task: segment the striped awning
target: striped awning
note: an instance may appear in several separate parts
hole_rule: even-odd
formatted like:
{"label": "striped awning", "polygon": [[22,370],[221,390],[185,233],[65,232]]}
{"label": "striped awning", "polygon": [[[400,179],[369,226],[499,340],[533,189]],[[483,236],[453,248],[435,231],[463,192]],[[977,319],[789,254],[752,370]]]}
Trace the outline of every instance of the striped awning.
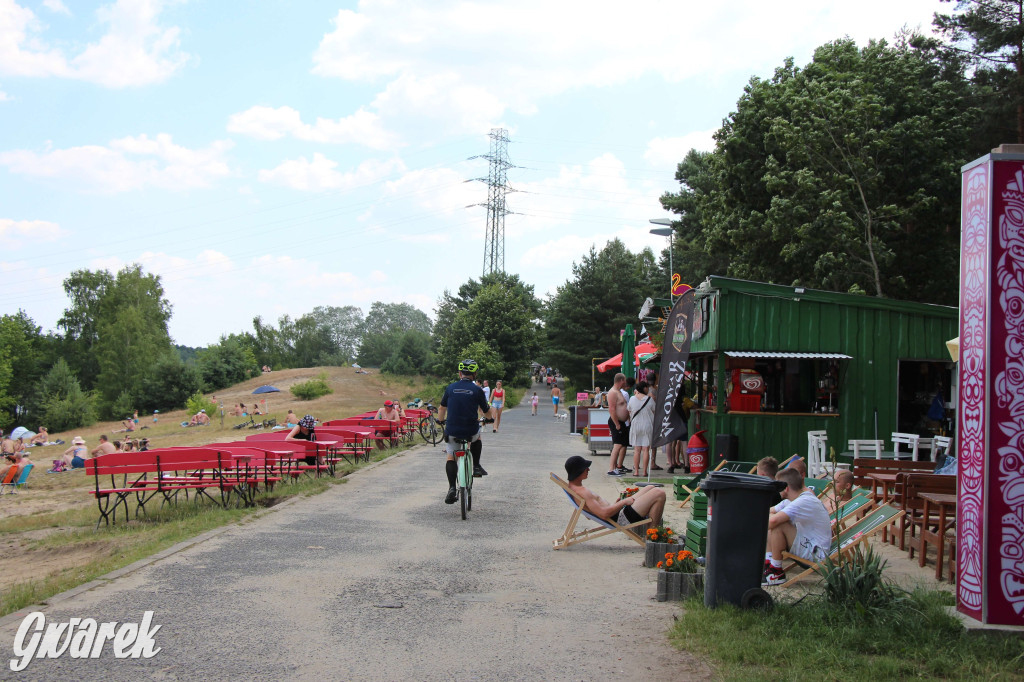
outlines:
{"label": "striped awning", "polygon": [[818,353],[796,352],[766,352],[744,351],[725,351],[726,355],[732,357],[755,358],[776,358],[799,359],[852,359],[852,356],[840,353]]}

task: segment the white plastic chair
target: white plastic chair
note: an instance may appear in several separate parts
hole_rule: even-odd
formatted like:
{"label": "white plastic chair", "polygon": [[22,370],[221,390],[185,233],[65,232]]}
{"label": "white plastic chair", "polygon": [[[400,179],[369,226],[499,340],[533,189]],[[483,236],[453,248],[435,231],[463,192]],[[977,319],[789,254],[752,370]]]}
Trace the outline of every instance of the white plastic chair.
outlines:
{"label": "white plastic chair", "polygon": [[821,473],[824,467],[826,457],[825,452],[827,440],[827,434],[825,430],[819,430],[815,431],[808,431],[808,446],[807,457],[808,475],[813,478],[817,478]]}
{"label": "white plastic chair", "polygon": [[931,461],[937,461],[938,454],[941,452],[948,456],[950,453],[952,445],[952,438],[947,436],[937,436],[932,439],[931,454]]}
{"label": "white plastic chair", "polygon": [[919,450],[920,436],[916,434],[893,432],[891,435],[895,459],[900,459],[901,450],[900,445],[907,445],[909,449],[908,454],[911,454],[914,461],[919,461]]}
{"label": "white plastic chair", "polygon": [[860,458],[862,451],[866,453],[873,452],[876,459],[882,459],[881,453],[885,441],[880,440],[858,439],[858,440],[848,440],[848,448],[853,451],[854,458]]}

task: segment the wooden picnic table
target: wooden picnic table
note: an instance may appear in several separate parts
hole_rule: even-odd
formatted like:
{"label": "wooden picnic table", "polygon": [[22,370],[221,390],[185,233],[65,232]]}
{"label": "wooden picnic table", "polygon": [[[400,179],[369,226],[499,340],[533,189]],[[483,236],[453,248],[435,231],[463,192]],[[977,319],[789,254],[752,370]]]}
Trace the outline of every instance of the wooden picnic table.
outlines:
{"label": "wooden picnic table", "polygon": [[892,492],[897,481],[898,474],[894,473],[883,473],[873,472],[866,475],[873,482],[872,491],[872,497],[876,503],[888,504],[892,498]]}
{"label": "wooden picnic table", "polygon": [[[921,492],[917,496],[923,500],[922,522],[920,538],[919,566],[925,566],[927,543],[934,543],[937,549],[936,566],[936,579],[941,580],[944,553],[945,533],[956,525],[957,496],[952,494]],[[938,522],[934,531],[930,529],[929,522],[930,516],[933,506],[937,507],[938,517]]]}

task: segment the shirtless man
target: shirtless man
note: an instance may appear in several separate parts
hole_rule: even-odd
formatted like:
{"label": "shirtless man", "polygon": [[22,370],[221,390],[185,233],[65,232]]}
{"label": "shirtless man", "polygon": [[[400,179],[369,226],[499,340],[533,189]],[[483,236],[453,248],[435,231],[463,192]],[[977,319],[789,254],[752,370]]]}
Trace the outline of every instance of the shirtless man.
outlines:
{"label": "shirtless man", "polygon": [[626,384],[625,374],[617,373],[614,378],[613,385],[607,394],[607,399],[610,417],[608,423],[613,444],[611,449],[608,476],[620,476],[630,470],[624,468],[624,459],[629,443],[629,427],[627,423],[629,414],[627,406],[627,400],[622,391]]}
{"label": "shirtless man", "polygon": [[396,408],[394,402],[390,400],[386,400],[383,407],[377,410],[376,419],[387,420],[396,422],[400,420],[400,413]]}
{"label": "shirtless man", "polygon": [[592,514],[615,521],[621,525],[626,525],[648,519],[652,527],[660,525],[667,496],[663,488],[652,486],[645,487],[637,494],[610,504],[584,486],[583,482],[589,475],[589,469],[592,462],[577,455],[566,459],[565,466],[569,488],[583,499],[586,509]]}
{"label": "shirtless man", "polygon": [[114,453],[118,451],[114,444],[110,443],[106,435],[101,435],[99,438],[99,445],[89,453],[94,456]]}
{"label": "shirtless man", "polygon": [[551,397],[553,405],[554,414],[557,418],[559,404],[561,395],[561,391],[557,385],[558,384],[553,383],[551,389]]}

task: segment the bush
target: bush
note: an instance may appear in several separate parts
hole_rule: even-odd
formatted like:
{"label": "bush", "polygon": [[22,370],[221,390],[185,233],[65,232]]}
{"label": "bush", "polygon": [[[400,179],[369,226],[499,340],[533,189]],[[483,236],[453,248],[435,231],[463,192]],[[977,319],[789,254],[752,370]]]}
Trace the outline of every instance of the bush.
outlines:
{"label": "bush", "polygon": [[203,382],[201,375],[194,363],[183,363],[175,353],[166,355],[155,364],[151,373],[145,382],[138,398],[139,406],[142,411],[149,412],[155,409],[173,409],[183,407],[190,396],[202,390]]}
{"label": "bush", "polygon": [[119,393],[117,398],[108,406],[108,416],[114,419],[121,420],[131,417],[135,409],[136,399],[126,388]]}
{"label": "bush", "polygon": [[315,378],[305,382],[293,385],[290,390],[295,397],[301,400],[307,401],[315,399],[325,395],[332,394],[333,390],[328,386],[327,381],[328,377],[326,373],[322,373]]}
{"label": "bush", "polygon": [[218,413],[219,408],[217,404],[207,398],[200,392],[196,392],[187,399],[186,404],[187,413],[189,417],[204,409],[211,418]]}
{"label": "bush", "polygon": [[206,390],[217,390],[246,380],[259,375],[260,371],[254,353],[234,338],[222,338],[220,342],[198,353],[198,365]]}
{"label": "bush", "polygon": [[884,578],[884,570],[887,564],[869,545],[865,551],[859,545],[849,557],[840,556],[835,562],[829,556],[820,566],[818,571],[822,578],[824,591],[822,598],[833,607],[872,617],[905,618],[912,609],[908,609],[908,594]]}

